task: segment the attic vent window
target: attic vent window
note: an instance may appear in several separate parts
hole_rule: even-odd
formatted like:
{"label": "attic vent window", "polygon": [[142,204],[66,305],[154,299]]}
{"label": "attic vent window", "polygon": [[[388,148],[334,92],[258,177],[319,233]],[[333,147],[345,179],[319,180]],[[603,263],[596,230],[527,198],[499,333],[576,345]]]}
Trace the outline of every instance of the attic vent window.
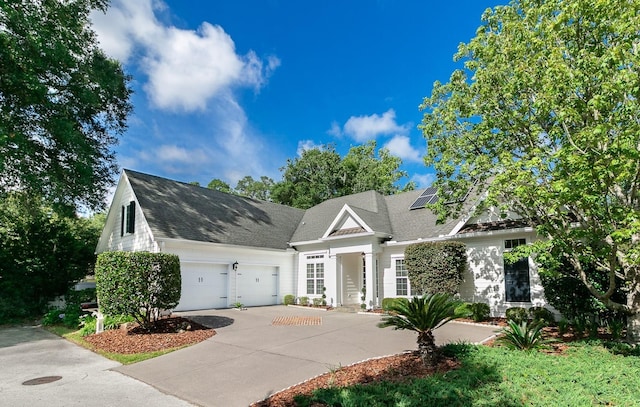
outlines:
{"label": "attic vent window", "polygon": [[135,201],[130,201],[129,205],[123,205],[121,212],[121,236],[124,236],[126,234],[133,234],[135,229]]}

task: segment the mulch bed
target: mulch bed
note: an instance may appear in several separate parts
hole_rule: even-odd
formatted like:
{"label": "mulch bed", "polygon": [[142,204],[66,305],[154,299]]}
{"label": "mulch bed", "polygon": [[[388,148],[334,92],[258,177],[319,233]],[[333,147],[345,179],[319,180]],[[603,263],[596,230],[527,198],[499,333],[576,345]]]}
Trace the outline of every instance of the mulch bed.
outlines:
{"label": "mulch bed", "polygon": [[113,353],[128,354],[150,352],[185,346],[203,341],[217,334],[214,330],[181,317],[172,317],[157,321],[152,333],[147,332],[137,325],[128,329],[123,328],[105,331],[99,334],[89,335],[83,339],[92,344],[96,349]]}
{"label": "mulch bed", "polygon": [[267,399],[250,405],[253,407],[292,407],[297,405],[294,401],[294,395],[309,395],[318,388],[341,387],[382,381],[395,382],[400,382],[420,377],[426,377],[437,373],[444,373],[459,367],[460,362],[452,358],[443,358],[436,368],[425,367],[417,351],[373,359],[341,368],[338,370],[321,375],[276,393]]}

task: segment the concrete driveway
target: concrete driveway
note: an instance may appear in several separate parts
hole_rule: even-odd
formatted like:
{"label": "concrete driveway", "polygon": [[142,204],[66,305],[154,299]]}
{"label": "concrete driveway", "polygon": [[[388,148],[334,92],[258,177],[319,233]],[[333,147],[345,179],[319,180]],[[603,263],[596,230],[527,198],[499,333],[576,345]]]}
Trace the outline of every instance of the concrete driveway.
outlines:
{"label": "concrete driveway", "polygon": [[[111,370],[121,364],[102,357],[35,326],[0,327],[0,405],[21,407],[80,406],[116,406],[120,407],[137,406],[184,407],[192,405],[171,395],[164,394],[151,386]],[[60,378],[47,384],[45,378],[55,379]],[[42,384],[28,385],[29,381]]]}
{"label": "concrete driveway", "polygon": [[[149,384],[163,392],[202,406],[246,406],[282,389],[333,369],[370,358],[416,349],[416,333],[376,328],[381,317],[375,316],[343,313],[335,311],[325,312],[309,309],[281,306],[250,308],[244,311],[230,309],[179,313],[216,329],[217,335],[194,346],[132,365],[116,367],[115,370]],[[438,344],[460,341],[475,343],[480,342],[495,334],[496,328],[451,322],[435,332]]]}

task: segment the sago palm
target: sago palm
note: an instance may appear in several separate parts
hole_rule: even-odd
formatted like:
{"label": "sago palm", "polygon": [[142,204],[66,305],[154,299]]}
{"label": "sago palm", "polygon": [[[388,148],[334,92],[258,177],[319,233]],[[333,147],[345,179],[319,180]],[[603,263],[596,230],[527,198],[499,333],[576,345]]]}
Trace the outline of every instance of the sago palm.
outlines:
{"label": "sago palm", "polygon": [[411,330],[418,333],[417,343],[420,354],[425,365],[434,365],[438,359],[438,350],[432,331],[452,320],[463,316],[457,308],[461,305],[461,301],[455,300],[450,294],[435,293],[437,294],[428,294],[421,297],[414,297],[408,301],[396,301],[388,308],[391,315],[383,317],[382,321],[377,326],[382,328],[389,327],[404,330]]}

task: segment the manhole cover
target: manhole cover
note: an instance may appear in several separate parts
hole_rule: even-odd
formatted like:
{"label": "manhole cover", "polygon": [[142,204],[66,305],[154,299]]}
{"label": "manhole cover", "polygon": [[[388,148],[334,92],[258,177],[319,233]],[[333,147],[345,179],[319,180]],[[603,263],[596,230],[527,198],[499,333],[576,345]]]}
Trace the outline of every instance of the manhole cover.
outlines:
{"label": "manhole cover", "polygon": [[36,378],[34,379],[28,380],[22,383],[22,385],[37,385],[49,383],[57,381],[63,378],[60,376],[45,376],[43,377]]}

